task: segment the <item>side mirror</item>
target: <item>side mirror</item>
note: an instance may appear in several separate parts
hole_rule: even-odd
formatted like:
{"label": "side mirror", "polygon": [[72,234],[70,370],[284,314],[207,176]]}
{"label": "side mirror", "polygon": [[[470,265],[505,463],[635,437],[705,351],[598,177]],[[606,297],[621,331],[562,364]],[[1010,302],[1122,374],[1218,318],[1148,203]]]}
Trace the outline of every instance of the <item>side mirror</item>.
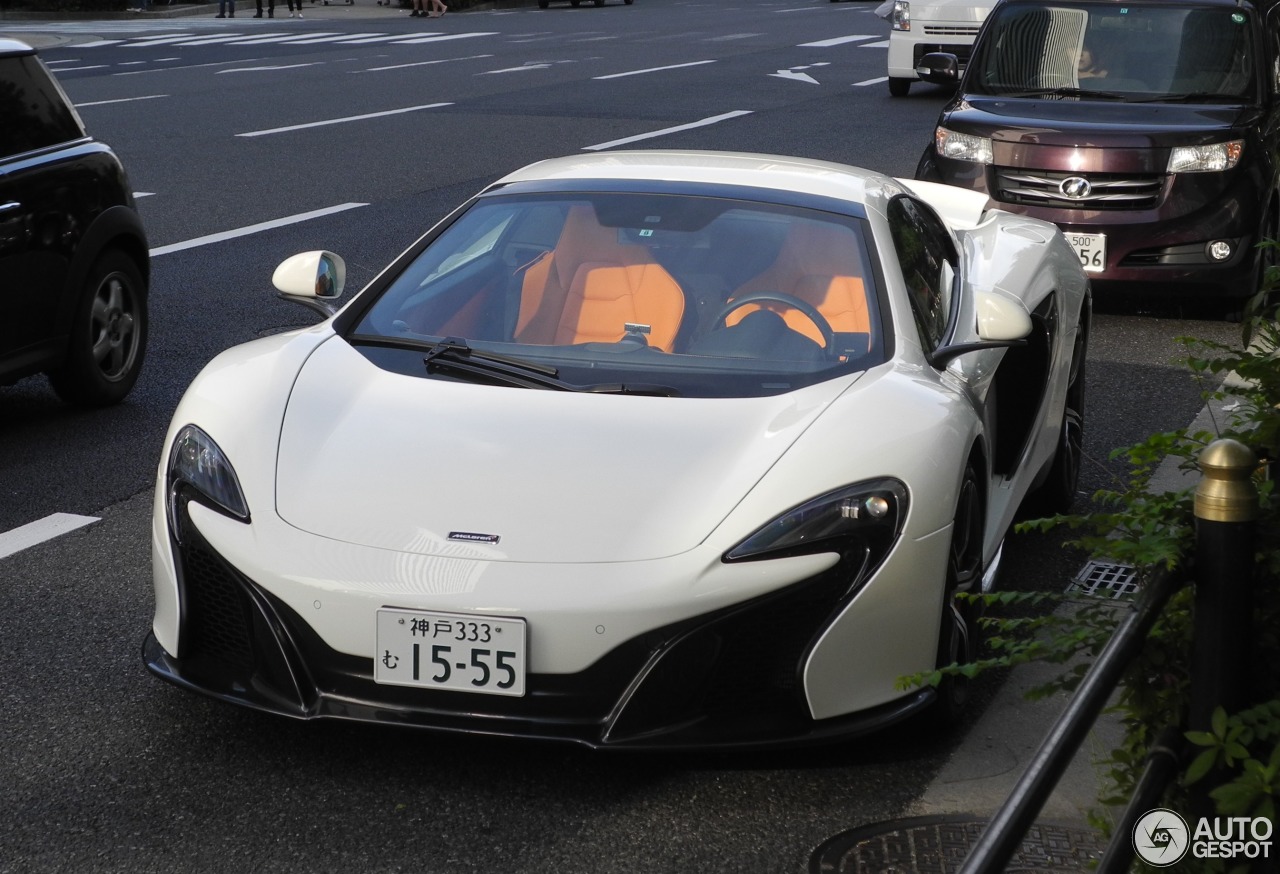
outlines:
{"label": "side mirror", "polygon": [[326,317],[330,316],[337,310],[333,302],[340,297],[344,289],[346,269],[344,260],[335,253],[324,251],[311,251],[293,255],[281,263],[274,272],[272,281],[281,298],[303,304]]}
{"label": "side mirror", "polygon": [[929,363],[940,370],[952,360],[967,353],[988,349],[1009,348],[1024,345],[1033,328],[1029,312],[1019,299],[997,292],[987,291],[976,293],[977,325],[978,341],[941,346],[929,355]]}
{"label": "side mirror", "polygon": [[934,84],[955,86],[960,80],[960,70],[959,61],[956,55],[943,52],[932,52],[922,56],[916,66],[916,73],[922,81]]}

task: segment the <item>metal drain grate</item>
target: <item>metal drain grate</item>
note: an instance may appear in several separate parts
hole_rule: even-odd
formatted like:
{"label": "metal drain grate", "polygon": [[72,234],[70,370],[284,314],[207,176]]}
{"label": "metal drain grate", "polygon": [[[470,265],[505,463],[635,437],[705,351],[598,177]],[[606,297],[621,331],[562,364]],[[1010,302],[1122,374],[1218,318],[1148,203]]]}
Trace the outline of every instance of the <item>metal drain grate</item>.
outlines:
{"label": "metal drain grate", "polygon": [[1137,574],[1134,567],[1126,564],[1104,562],[1090,560],[1067,587],[1067,593],[1114,599],[1132,598],[1138,590]]}

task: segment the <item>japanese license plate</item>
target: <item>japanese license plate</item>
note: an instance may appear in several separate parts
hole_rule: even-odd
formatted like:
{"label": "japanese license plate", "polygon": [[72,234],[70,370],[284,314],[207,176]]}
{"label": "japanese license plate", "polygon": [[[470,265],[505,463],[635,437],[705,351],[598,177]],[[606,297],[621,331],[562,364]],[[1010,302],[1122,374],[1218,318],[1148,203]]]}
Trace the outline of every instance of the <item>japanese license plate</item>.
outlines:
{"label": "japanese license plate", "polygon": [[428,612],[384,608],[377,611],[376,628],[375,681],[384,684],[523,697],[525,691],[527,628],[524,619],[465,614]]}
{"label": "japanese license plate", "polygon": [[1081,261],[1082,266],[1086,272],[1102,272],[1106,266],[1106,236],[1102,234],[1065,233],[1065,237]]}

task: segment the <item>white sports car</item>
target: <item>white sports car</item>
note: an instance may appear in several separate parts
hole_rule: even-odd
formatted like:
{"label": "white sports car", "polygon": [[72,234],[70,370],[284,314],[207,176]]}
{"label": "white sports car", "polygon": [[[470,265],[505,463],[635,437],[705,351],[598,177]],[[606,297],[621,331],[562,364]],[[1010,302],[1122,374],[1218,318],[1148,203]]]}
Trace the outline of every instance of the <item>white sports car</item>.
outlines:
{"label": "white sports car", "polygon": [[1029,495],[1051,510],[1072,500],[1082,444],[1089,285],[1076,257],[1054,225],[985,208],[985,195],[807,159],[732,153],[632,151],[537,162],[496,182],[436,226],[339,310],[344,263],[329,251],[288,258],[273,277],[279,292],[330,314],[321,324],[226,350],[197,377],[176,410],[160,465],[153,524],[155,615],[143,658],[163,679],[226,701],[298,718],[333,718],[634,748],[782,745],[851,736],[931,707],[946,717],[964,703],[962,683],[902,692],[896,680],[970,654],[975,634],[953,595],[991,584],[1010,519]]}

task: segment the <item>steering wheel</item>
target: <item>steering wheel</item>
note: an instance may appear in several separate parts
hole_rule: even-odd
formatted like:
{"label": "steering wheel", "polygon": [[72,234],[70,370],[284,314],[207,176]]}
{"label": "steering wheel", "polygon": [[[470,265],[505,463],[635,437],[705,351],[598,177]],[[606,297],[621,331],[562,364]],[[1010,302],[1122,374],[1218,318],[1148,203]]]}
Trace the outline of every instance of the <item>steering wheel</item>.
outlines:
{"label": "steering wheel", "polygon": [[822,336],[825,353],[831,354],[835,345],[835,332],[827,319],[812,305],[796,297],[772,290],[760,290],[747,293],[732,300],[720,311],[713,324],[719,324],[725,321],[729,315],[746,305],[766,301],[779,303],[797,310],[807,317],[814,325]]}

